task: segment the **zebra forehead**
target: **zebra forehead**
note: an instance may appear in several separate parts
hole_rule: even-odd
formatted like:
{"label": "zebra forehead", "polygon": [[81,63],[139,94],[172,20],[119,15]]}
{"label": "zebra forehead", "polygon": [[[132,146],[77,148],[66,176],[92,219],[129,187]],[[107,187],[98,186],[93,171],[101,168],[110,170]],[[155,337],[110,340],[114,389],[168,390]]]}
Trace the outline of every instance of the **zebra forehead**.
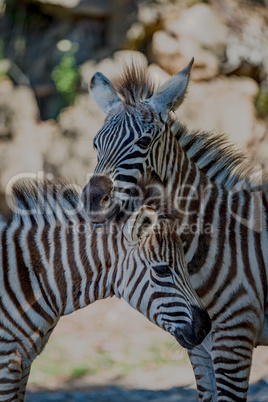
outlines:
{"label": "zebra forehead", "polygon": [[130,63],[123,65],[122,75],[113,80],[113,83],[116,90],[121,96],[123,98],[123,102],[127,105],[135,106],[141,102],[146,100],[150,98],[156,90],[156,86],[151,77],[148,71],[146,58],[141,60],[133,60],[132,59]]}
{"label": "zebra forehead", "polygon": [[127,105],[124,108],[122,112],[121,110],[118,114],[112,115],[108,115],[103,126],[100,130],[95,137],[95,140],[106,138],[106,136],[110,136],[110,134],[116,133],[117,136],[120,131],[123,136],[131,134],[131,133],[140,136],[143,134],[146,127],[154,123],[154,114],[147,105],[142,105],[140,104],[135,107]]}

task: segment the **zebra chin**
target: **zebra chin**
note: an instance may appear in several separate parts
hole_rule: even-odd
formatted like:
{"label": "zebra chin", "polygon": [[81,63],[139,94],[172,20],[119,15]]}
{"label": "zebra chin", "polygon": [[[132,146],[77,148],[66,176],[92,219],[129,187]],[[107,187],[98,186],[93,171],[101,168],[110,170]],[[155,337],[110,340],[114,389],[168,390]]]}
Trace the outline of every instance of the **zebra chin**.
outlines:
{"label": "zebra chin", "polygon": [[120,206],[119,204],[115,204],[108,212],[109,213],[103,214],[105,213],[100,214],[87,212],[87,215],[89,219],[91,224],[94,226],[103,226],[109,223],[120,211]]}
{"label": "zebra chin", "polygon": [[208,313],[204,310],[196,306],[192,306],[192,323],[187,324],[182,328],[178,328],[172,332],[172,334],[180,345],[185,348],[190,350],[202,343],[205,338],[211,330],[211,321]]}

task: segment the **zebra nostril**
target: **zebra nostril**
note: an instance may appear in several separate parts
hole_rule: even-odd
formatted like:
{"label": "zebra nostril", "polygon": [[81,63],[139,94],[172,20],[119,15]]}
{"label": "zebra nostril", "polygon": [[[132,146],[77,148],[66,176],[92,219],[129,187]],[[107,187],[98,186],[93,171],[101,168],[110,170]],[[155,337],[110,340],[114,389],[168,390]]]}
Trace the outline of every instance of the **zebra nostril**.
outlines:
{"label": "zebra nostril", "polygon": [[197,337],[200,341],[204,341],[203,340],[206,336],[207,335],[207,331],[206,331],[203,329],[202,329],[198,331]]}

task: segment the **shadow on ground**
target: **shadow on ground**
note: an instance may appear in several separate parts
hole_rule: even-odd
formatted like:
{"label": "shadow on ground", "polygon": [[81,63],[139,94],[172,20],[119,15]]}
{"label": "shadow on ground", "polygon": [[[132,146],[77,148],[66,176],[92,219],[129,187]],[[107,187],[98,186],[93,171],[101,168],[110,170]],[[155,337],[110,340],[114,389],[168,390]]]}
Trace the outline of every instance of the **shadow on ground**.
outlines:
{"label": "shadow on ground", "polygon": [[[100,387],[98,388],[83,390],[64,390],[28,392],[26,398],[25,402],[106,402],[142,402],[146,401],[155,402],[178,402],[182,401],[193,402],[197,402],[197,391],[186,387],[172,388],[168,390],[145,390],[135,389],[127,390],[120,387]],[[248,401],[253,402],[267,402],[268,398],[268,381],[263,379],[250,386],[249,392]]]}
{"label": "shadow on ground", "polygon": [[167,390],[146,390],[134,389],[128,390],[118,387],[100,387],[85,391],[84,390],[43,392],[42,391],[34,392],[27,392],[26,402],[101,402],[141,402],[145,401],[156,402],[173,402],[182,401],[197,402],[197,395],[196,391],[185,387],[174,388]]}

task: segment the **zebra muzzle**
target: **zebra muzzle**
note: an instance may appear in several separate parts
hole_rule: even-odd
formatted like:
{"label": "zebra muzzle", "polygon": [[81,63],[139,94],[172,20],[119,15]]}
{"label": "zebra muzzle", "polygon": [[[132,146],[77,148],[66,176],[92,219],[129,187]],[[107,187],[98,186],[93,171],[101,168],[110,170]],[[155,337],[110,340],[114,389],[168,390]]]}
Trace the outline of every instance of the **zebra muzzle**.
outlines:
{"label": "zebra muzzle", "polygon": [[193,349],[197,345],[201,344],[210,331],[211,329],[211,321],[209,316],[206,310],[200,308],[192,305],[192,323],[186,324],[183,328],[179,328],[175,330],[172,334],[182,347],[189,349]]}
{"label": "zebra muzzle", "polygon": [[118,203],[114,202],[112,195],[113,184],[110,178],[104,175],[94,175],[86,186],[83,190],[81,197],[82,202],[85,210],[91,222],[91,223],[100,225],[106,223],[113,217],[117,214],[120,208]]}

